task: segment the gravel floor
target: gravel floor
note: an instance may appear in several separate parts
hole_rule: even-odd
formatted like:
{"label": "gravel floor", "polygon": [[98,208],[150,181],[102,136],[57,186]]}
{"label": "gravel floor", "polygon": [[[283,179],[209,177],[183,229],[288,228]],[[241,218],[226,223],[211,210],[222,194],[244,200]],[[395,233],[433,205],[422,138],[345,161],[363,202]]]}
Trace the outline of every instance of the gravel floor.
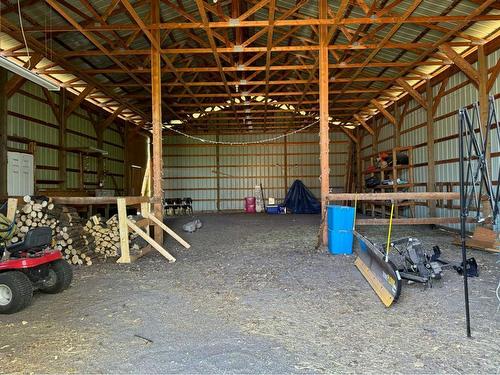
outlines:
{"label": "gravel floor", "polygon": [[[74,286],[60,295],[35,295],[33,306],[15,315],[0,316],[0,373],[67,373],[318,373],[347,372],[398,373],[500,373],[500,337],[498,304],[495,293],[500,273],[497,255],[472,250],[480,266],[481,275],[470,281],[473,339],[465,338],[462,286],[461,278],[450,270],[431,290],[418,285],[405,285],[400,300],[390,309],[385,309],[353,264],[353,256],[332,256],[314,250],[319,220],[318,216],[298,215],[275,216],[234,214],[200,215],[204,223],[202,230],[184,237],[192,244],[191,250],[183,250],[169,238],[166,245],[177,258],[177,263],[169,264],[158,254],[151,254],[132,265],[118,265],[109,262],[75,270]],[[459,249],[449,244],[453,237],[444,231],[412,227],[396,227],[394,237],[409,235],[418,237],[428,246],[439,244],[446,259],[459,259]],[[382,243],[386,233],[386,227],[366,227],[359,230]],[[169,219],[171,227],[179,228],[188,218]]]}

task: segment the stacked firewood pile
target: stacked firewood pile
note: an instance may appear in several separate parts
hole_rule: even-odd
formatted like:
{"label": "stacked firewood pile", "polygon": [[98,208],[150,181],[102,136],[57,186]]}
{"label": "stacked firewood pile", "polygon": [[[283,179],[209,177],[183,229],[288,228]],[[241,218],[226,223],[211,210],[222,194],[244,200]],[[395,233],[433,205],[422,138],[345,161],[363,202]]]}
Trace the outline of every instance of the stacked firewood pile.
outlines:
{"label": "stacked firewood pile", "polygon": [[10,242],[15,243],[23,240],[27,232],[31,229],[39,227],[50,227],[52,230],[52,236],[55,243],[54,248],[61,251],[65,259],[71,264],[80,265],[84,264],[88,265],[92,265],[92,259],[96,257],[94,253],[94,247],[95,239],[91,236],[85,234],[84,229],[84,221],[78,214],[75,208],[71,207],[54,204],[49,197],[25,196],[23,200],[25,204],[18,208],[16,219],[17,232]]}
{"label": "stacked firewood pile", "polygon": [[[38,227],[51,227],[55,249],[60,250],[67,261],[74,265],[92,265],[94,259],[98,258],[105,259],[109,257],[116,257],[120,255],[120,237],[117,214],[107,220],[97,215],[87,220],[80,217],[76,209],[72,207],[55,204],[47,197],[24,196],[24,204],[18,207],[16,219],[17,232],[10,242],[15,243],[23,240],[29,230]],[[135,233],[129,233],[130,248],[137,249],[143,245]],[[130,217],[134,223],[136,221]]]}
{"label": "stacked firewood pile", "polygon": [[[81,218],[75,208],[52,203],[51,198],[40,196],[24,196],[24,204],[18,206],[16,221],[17,231],[10,242],[14,243],[22,241],[30,229],[41,227],[48,227],[52,229],[52,235],[55,249],[60,250],[64,257],[70,264],[90,266],[96,258],[105,259],[109,257],[116,257],[120,255],[120,234],[117,214],[107,220],[97,215],[92,217],[88,220]],[[129,234],[130,249],[138,249],[144,246],[144,241],[133,232]],[[136,218],[129,216],[132,221],[136,223]]]}
{"label": "stacked firewood pile", "polygon": [[95,242],[95,252],[106,257],[115,257],[119,255],[120,243],[120,238],[118,224],[118,217],[115,215],[106,221],[102,218],[98,216],[93,216],[87,222],[84,229],[88,236],[94,238]]}
{"label": "stacked firewood pile", "polygon": [[58,217],[58,223],[55,229],[54,238],[56,242],[55,248],[61,251],[70,264],[79,265],[85,264],[88,265],[92,265],[92,259],[96,258],[94,246],[95,242],[94,238],[85,234],[84,229],[84,221],[78,214],[75,208],[66,206],[60,206],[60,213]]}
{"label": "stacked firewood pile", "polygon": [[23,199],[25,204],[17,211],[16,219],[17,233],[12,238],[10,242],[15,243],[22,241],[26,234],[29,230],[38,227],[50,227],[54,233],[57,224],[57,220],[54,216],[58,214],[54,204],[47,199],[33,199],[29,196],[25,196]]}
{"label": "stacked firewood pile", "polygon": [[[105,257],[114,257],[120,255],[120,238],[118,216],[116,214],[106,221],[103,217],[95,216],[91,217],[84,229],[86,233],[87,233],[95,239],[95,252]],[[138,249],[143,246],[143,242],[136,233],[130,232],[129,235],[129,244],[132,249]],[[130,216],[128,218],[135,223],[136,221],[134,217]]]}

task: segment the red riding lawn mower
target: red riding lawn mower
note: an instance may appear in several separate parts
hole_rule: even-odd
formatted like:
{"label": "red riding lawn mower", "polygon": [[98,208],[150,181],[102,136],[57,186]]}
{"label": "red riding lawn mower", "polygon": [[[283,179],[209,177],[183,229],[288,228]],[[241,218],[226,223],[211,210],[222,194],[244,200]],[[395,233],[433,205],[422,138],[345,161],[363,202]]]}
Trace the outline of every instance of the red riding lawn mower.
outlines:
{"label": "red riding lawn mower", "polygon": [[52,294],[61,292],[68,288],[72,282],[73,274],[71,266],[63,259],[60,251],[51,249],[52,233],[50,227],[40,227],[29,230],[21,242],[6,246],[6,242],[13,237],[16,228],[14,223],[6,218],[6,203],[0,209],[0,314],[9,314],[17,312],[30,305],[35,290]]}

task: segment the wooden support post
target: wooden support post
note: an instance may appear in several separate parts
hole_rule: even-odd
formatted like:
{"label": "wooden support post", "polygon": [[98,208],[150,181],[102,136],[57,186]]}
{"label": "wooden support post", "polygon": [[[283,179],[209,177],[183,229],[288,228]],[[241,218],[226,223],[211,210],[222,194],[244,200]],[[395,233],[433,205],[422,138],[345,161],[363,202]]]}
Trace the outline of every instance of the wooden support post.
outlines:
{"label": "wooden support post", "polygon": [[397,102],[395,103],[394,104],[394,116],[396,120],[396,124],[394,127],[393,136],[394,134],[394,147],[400,147],[401,145],[401,132],[402,118],[400,108]]}
{"label": "wooden support post", "polygon": [[8,115],[8,102],[6,90],[7,76],[7,70],[0,68],[0,196],[7,196],[7,159],[8,155],[7,151],[8,127],[7,123]]}
{"label": "wooden support post", "polygon": [[217,131],[216,138],[216,189],[216,207],[217,211],[221,211],[220,202],[220,146],[218,142],[219,142],[220,136],[219,138],[219,134]]}
{"label": "wooden support post", "polygon": [[67,117],[65,116],[66,98],[66,90],[62,88],[59,95],[59,114],[58,118],[59,128],[58,141],[59,153],[58,158],[59,170],[60,188],[63,189],[67,188],[66,173],[67,162],[66,145],[66,139]]}
{"label": "wooden support post", "polygon": [[356,192],[362,192],[363,190],[363,174],[361,156],[361,147],[363,136],[360,128],[358,128],[358,142],[355,144],[356,148],[356,177],[357,175],[356,186],[357,184]]}
{"label": "wooden support post", "polygon": [[129,143],[129,125],[125,124],[123,131],[123,139],[124,161],[124,172],[123,187],[125,195],[130,195],[131,186],[130,181],[130,173],[131,169]]}
{"label": "wooden support post", "polygon": [[[319,95],[320,117],[320,128],[319,133],[320,141],[320,162],[321,180],[320,182],[321,190],[322,218],[323,228],[321,236],[323,245],[327,245],[327,236],[326,213],[327,198],[329,193],[329,108],[328,59],[328,29],[327,25],[320,25],[320,39],[319,62]],[[322,20],[328,18],[328,4],[327,0],[320,0],[319,5],[319,15]]]}
{"label": "wooden support post", "polygon": [[283,149],[283,175],[284,191],[284,195],[283,197],[285,198],[288,191],[288,143],[287,136],[286,136],[282,139],[284,140]]}
{"label": "wooden support post", "polygon": [[85,175],[84,164],[84,156],[82,152],[79,152],[78,154],[79,170],[79,176],[78,180],[79,188],[82,192],[84,190],[85,178],[84,173]]}
{"label": "wooden support post", "polygon": [[[435,171],[435,152],[434,150],[435,146],[433,111],[433,94],[431,82],[430,80],[427,80],[426,85],[426,97],[427,103],[426,107],[427,117],[427,122],[426,126],[427,132],[427,157],[428,161],[427,170],[427,192],[433,192],[436,190]],[[428,201],[429,212],[429,216],[433,217],[436,216],[436,201]]]}
{"label": "wooden support post", "polygon": [[121,255],[117,262],[118,263],[131,263],[129,244],[128,229],[127,223],[126,200],[125,198],[117,198],[117,204],[118,218],[120,238],[120,247]]}
{"label": "wooden support post", "polygon": [[[160,51],[155,46],[153,42],[151,48],[151,72],[152,106],[152,118],[153,158],[153,169],[154,167],[153,177],[154,215],[161,221],[163,221],[163,209],[162,202],[163,198],[162,177],[163,168],[162,157],[162,107],[161,84],[161,60]],[[159,0],[151,0],[151,23],[155,24],[160,22]],[[158,244],[163,244],[163,231],[159,230],[155,230],[155,239]],[[152,29],[151,33],[156,41],[160,42],[160,29]]]}
{"label": "wooden support post", "polygon": [[373,125],[374,133],[372,136],[372,151],[373,155],[377,155],[379,151],[378,148],[378,139],[380,131],[376,117],[373,117]]}
{"label": "wooden support post", "polygon": [[[97,181],[98,185],[97,186],[99,189],[101,186],[101,182],[103,182],[104,178],[104,158],[102,154],[99,154],[97,158]],[[101,149],[102,151],[103,147],[104,141],[103,142],[104,134],[104,130],[102,126],[98,125],[95,127],[97,142],[97,148]]]}

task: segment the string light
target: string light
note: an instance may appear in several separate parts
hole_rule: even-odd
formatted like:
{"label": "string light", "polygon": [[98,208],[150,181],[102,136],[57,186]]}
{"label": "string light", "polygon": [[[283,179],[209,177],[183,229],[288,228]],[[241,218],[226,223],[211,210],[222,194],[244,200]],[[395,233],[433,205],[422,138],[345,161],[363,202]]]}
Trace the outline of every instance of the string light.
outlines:
{"label": "string light", "polygon": [[[199,137],[185,133],[177,129],[173,128],[169,128],[169,130],[174,132],[187,138],[198,141],[204,143],[226,145],[232,146],[235,145],[239,145],[262,144],[272,142],[294,134],[298,133],[307,129],[317,124],[320,120],[317,120],[301,128],[294,130],[294,131],[269,138],[255,141],[243,142],[238,142],[216,141]],[[168,123],[162,125],[169,125]]]}

